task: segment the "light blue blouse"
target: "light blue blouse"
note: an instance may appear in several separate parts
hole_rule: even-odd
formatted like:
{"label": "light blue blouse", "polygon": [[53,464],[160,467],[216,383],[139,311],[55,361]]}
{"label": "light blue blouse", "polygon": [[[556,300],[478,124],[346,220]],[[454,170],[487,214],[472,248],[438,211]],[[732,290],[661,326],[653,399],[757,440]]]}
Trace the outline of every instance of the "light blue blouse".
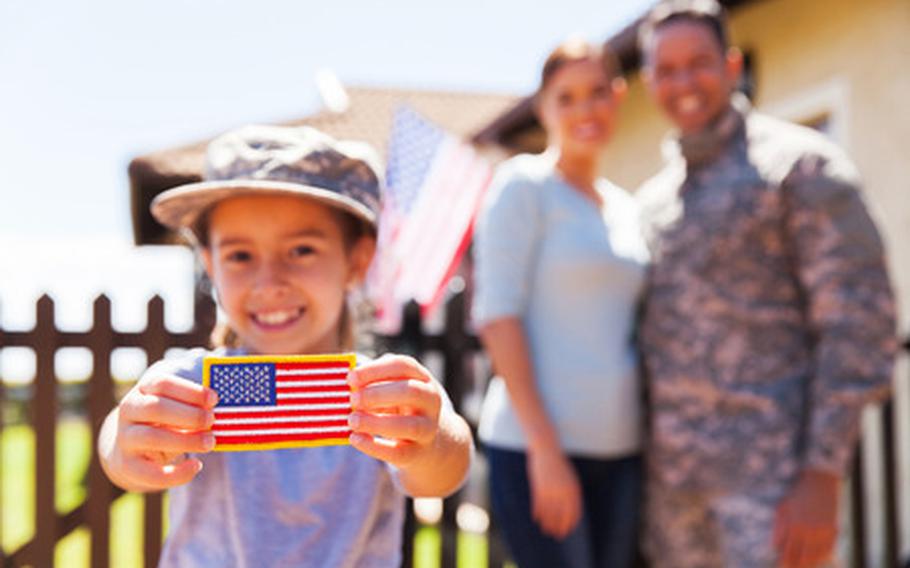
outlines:
{"label": "light blue blouse", "polygon": [[[520,317],[527,337],[537,386],[564,449],[570,454],[592,457],[617,457],[638,451],[641,443],[641,398],[633,337],[637,307],[649,256],[639,227],[636,203],[626,191],[601,178],[596,185],[605,205],[601,208],[565,182],[555,170],[552,155],[520,155],[499,166],[476,226],[474,249],[476,266],[473,317],[478,326],[503,317]],[[501,377],[493,378],[484,401],[479,431],[480,439],[493,447],[522,450],[527,443]]]}

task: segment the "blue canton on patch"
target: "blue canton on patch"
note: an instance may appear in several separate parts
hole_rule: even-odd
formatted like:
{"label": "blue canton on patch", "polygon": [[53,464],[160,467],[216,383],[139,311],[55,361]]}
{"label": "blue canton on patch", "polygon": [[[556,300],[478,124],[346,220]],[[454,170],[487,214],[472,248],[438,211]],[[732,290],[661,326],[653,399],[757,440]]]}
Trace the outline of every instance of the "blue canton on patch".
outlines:
{"label": "blue canton on patch", "polygon": [[218,406],[267,406],[276,404],[275,371],[275,364],[247,363],[217,364],[211,366],[211,386],[219,395]]}

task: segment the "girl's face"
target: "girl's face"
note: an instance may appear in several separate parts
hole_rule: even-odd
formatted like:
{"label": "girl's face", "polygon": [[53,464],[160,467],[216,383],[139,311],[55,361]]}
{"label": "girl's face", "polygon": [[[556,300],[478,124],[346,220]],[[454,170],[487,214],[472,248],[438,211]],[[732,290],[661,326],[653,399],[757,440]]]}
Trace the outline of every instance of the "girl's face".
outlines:
{"label": "girl's face", "polygon": [[372,238],[362,237],[350,247],[346,245],[340,218],[333,210],[314,201],[288,196],[242,196],[228,199],[217,205],[209,217],[209,246],[202,250],[203,262],[217,292],[220,305],[243,346],[257,354],[302,354],[332,352],[340,349],[339,333],[340,319],[347,291],[361,282],[372,257],[374,243]]}
{"label": "girl's face", "polygon": [[607,76],[600,62],[592,58],[567,63],[553,74],[541,92],[538,104],[538,114],[551,142],[556,144],[564,154],[587,156],[593,156],[599,153],[609,140],[613,130],[618,102],[624,92],[624,83],[621,79],[613,80]]}

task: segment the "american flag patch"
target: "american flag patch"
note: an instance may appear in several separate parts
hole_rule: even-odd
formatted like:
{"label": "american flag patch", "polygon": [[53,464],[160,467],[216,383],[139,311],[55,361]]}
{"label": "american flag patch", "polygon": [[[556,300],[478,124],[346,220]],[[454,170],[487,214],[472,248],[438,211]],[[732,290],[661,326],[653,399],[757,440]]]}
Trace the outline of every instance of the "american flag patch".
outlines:
{"label": "american flag patch", "polygon": [[206,357],[203,363],[203,385],[216,391],[219,397],[212,429],[216,442],[214,451],[240,451],[309,446],[349,444],[350,389],[345,378],[357,362],[354,354],[339,355]]}

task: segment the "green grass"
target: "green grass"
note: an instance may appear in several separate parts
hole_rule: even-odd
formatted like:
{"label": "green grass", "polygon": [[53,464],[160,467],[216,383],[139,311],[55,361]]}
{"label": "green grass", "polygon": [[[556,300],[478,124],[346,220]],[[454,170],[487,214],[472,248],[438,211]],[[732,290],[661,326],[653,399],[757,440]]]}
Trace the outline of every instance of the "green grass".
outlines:
{"label": "green grass", "polygon": [[441,536],[439,531],[433,527],[425,526],[418,529],[415,535],[414,548],[414,565],[423,568],[440,568],[441,544]]}
{"label": "green grass", "polygon": [[[423,526],[417,530],[414,543],[414,566],[418,568],[440,568],[441,550],[441,538],[440,531],[434,526]],[[460,532],[457,538],[456,547],[457,568],[487,568],[487,541],[486,536],[464,532]]]}
{"label": "green grass", "polygon": [[[30,540],[34,534],[35,438],[33,430],[24,424],[5,427],[1,440],[2,470],[0,498],[3,550],[7,553],[14,551]],[[56,445],[55,505],[58,512],[65,513],[75,508],[84,500],[86,491],[83,482],[90,460],[90,429],[85,421],[67,420],[58,427]],[[142,562],[142,496],[130,494],[118,499],[111,508],[111,560],[113,566],[140,566]],[[55,564],[63,566],[88,566],[90,556],[90,536],[87,527],[80,527],[60,540],[55,551]]]}
{"label": "green grass", "polygon": [[[28,425],[13,425],[4,428],[0,442],[0,525],[2,532],[0,545],[7,554],[17,549],[31,539],[34,533],[35,449],[34,431]],[[82,484],[90,461],[91,433],[87,422],[78,420],[66,420],[57,428],[56,465],[56,509],[63,514],[78,506],[85,498],[85,489]],[[127,493],[112,504],[111,513],[110,557],[112,566],[141,566],[143,561],[143,500],[141,495]],[[76,568],[88,567],[90,558],[90,534],[88,528],[82,526],[60,540],[55,551],[55,565]],[[441,537],[437,527],[425,526],[420,528],[415,536],[414,551],[414,568],[440,568]],[[486,568],[487,547],[485,535],[460,533],[457,542],[458,568]]]}
{"label": "green grass", "polygon": [[34,530],[33,524],[34,510],[33,496],[34,492],[34,436],[32,430],[25,427],[13,426],[3,430],[0,468],[2,466],[2,490],[0,496],[2,531],[2,545],[5,552],[17,548],[29,538]]}

